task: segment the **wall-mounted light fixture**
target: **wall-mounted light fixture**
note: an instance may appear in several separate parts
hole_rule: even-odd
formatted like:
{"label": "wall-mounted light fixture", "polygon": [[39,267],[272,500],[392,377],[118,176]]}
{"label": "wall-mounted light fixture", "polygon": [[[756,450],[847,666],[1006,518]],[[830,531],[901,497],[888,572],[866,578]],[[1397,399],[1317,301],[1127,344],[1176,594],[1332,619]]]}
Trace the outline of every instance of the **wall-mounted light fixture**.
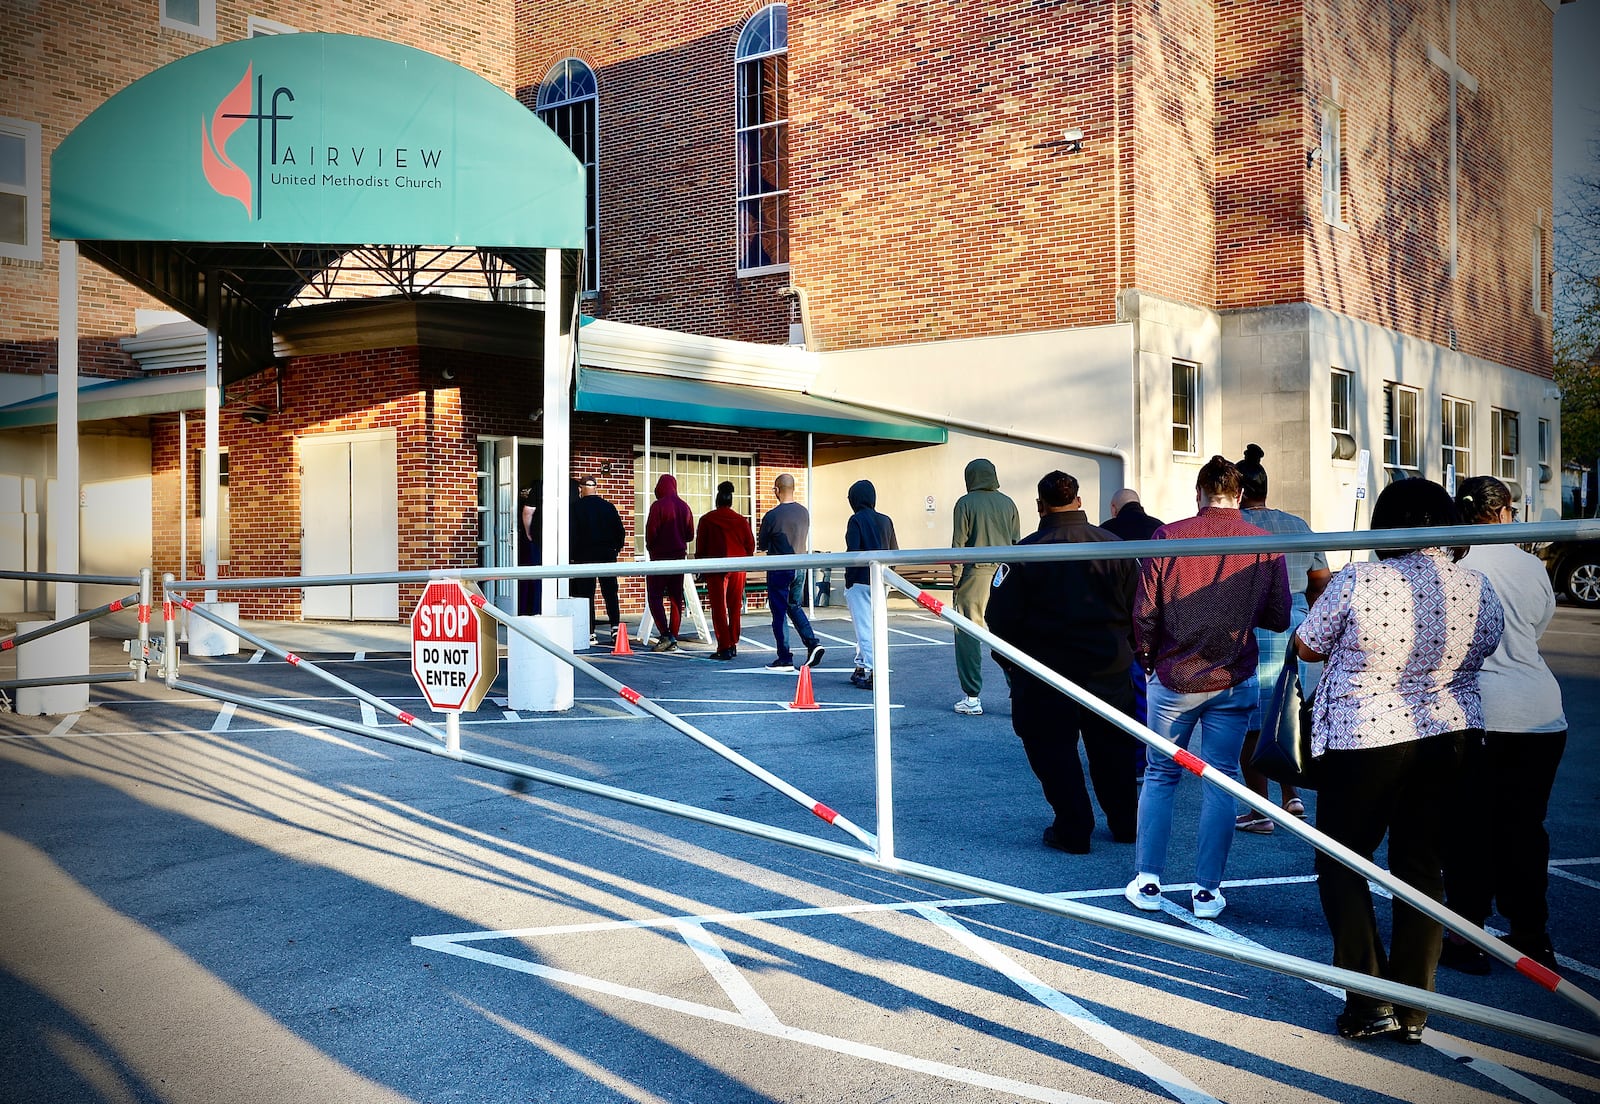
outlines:
{"label": "wall-mounted light fixture", "polygon": [[1306,165],[1307,169],[1312,168],[1315,163],[1321,160],[1322,154],[1322,150],[1320,146],[1308,148],[1306,154]]}
{"label": "wall-mounted light fixture", "polygon": [[253,404],[248,404],[242,410],[242,414],[245,419],[257,425],[265,423],[273,412],[272,409]]}
{"label": "wall-mounted light fixture", "polygon": [[1083,129],[1078,128],[1072,128],[1062,132],[1062,142],[1065,152],[1072,153],[1077,153],[1081,152],[1084,135]]}
{"label": "wall-mounted light fixture", "polygon": [[444,367],[440,374],[442,379],[446,381],[453,381],[456,377],[456,373],[453,367]]}

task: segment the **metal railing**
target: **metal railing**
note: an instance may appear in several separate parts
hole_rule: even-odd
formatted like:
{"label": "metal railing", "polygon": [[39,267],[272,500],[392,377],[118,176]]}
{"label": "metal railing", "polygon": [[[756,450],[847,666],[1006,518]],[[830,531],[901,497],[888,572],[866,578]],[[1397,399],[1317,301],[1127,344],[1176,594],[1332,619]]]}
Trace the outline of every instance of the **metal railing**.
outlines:
{"label": "metal railing", "polygon": [[[1559,540],[1600,540],[1600,521],[1583,521],[1206,539],[969,549],[922,549],[707,560],[424,571],[337,576],[179,581],[167,575],[164,609],[169,647],[163,672],[170,687],[306,723],[320,725],[508,775],[607,798],[938,885],[1019,905],[1417,1008],[1557,1045],[1592,1058],[1600,1058],[1599,1035],[1319,963],[904,859],[894,852],[894,802],[887,596],[890,586],[989,645],[1002,656],[1265,816],[1533,980],[1600,1019],[1600,1002],[1564,978],[1522,956],[1461,917],[1302,821],[1288,816],[1238,783],[978,626],[894,573],[895,564],[939,562],[1010,562],[1405,548]],[[637,575],[738,570],[818,568],[868,567],[873,600],[873,639],[880,661],[873,686],[875,830],[871,832],[686,722],[522,621],[495,609],[474,591],[463,588],[482,613],[773,788],[852,838],[857,845],[819,838],[731,815],[469,751],[430,725],[188,600],[187,589],[238,590],[355,584]],[[432,743],[408,735],[206,686],[178,676],[172,595],[193,614],[208,618],[276,656],[324,679],[434,738]]]}
{"label": "metal railing", "polygon": [[99,576],[28,572],[0,572],[0,580],[95,585],[133,585],[137,590],[125,596],[59,620],[54,620],[36,630],[15,633],[0,640],[0,653],[13,650],[76,626],[86,624],[136,605],[138,626],[128,672],[65,674],[23,679],[17,678],[0,680],[0,705],[9,705],[2,691],[55,686],[75,686],[133,681],[143,683],[147,678],[151,647],[149,631],[152,593],[152,569],[145,567],[136,576]]}

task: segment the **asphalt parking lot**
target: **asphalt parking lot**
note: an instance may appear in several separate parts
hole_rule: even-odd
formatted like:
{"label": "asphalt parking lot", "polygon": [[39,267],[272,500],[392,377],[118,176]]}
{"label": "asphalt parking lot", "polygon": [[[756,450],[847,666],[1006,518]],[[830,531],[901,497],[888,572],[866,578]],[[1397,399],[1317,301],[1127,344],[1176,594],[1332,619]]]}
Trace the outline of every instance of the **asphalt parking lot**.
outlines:
{"label": "asphalt parking lot", "polygon": [[[1342,1042],[1331,1029],[1340,998],[1304,981],[1045,913],[946,892],[932,885],[584,794],[539,784],[148,684],[97,688],[90,711],[64,719],[0,715],[0,1006],[0,1101],[39,1101],[1315,1101],[1600,1101],[1600,1064],[1543,1043],[1435,1017],[1421,1047]],[[1011,729],[999,670],[987,667],[983,717],[958,717],[949,626],[907,605],[891,617],[896,850],[902,857],[1131,914],[1121,896],[1133,850],[1098,830],[1090,856],[1067,856],[1038,843],[1049,814]],[[815,711],[791,711],[797,676],[767,672],[766,626],[750,621],[734,664],[709,663],[697,651],[596,660],[616,677],[862,825],[874,824],[871,696],[848,685],[850,624],[827,609]],[[464,748],[813,835],[833,832],[806,810],[605,690],[580,680],[572,712],[545,718],[506,710],[501,687],[462,722]],[[1600,993],[1600,707],[1600,614],[1563,606],[1543,643],[1563,688],[1571,735],[1552,804],[1552,933],[1566,976]],[[1198,922],[1173,892],[1161,921],[1326,962],[1330,951],[1306,845],[1284,833],[1235,839],[1222,917]],[[364,723],[400,727],[346,694],[248,647],[237,657],[183,663],[183,678]],[[365,637],[288,627],[283,643],[405,709],[425,710],[396,634]],[[1440,991],[1593,1032],[1583,1013],[1502,967],[1485,979],[1440,970]],[[1181,793],[1170,875],[1181,887],[1191,860],[1199,782]],[[126,665],[116,641],[95,640],[96,670]]]}

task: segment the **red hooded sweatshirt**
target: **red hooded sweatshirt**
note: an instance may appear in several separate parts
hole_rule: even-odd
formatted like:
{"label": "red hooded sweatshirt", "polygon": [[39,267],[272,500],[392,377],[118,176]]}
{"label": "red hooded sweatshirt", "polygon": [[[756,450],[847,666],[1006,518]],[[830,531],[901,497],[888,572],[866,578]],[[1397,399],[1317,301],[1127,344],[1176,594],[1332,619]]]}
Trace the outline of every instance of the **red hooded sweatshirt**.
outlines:
{"label": "red hooded sweatshirt", "polygon": [[697,530],[696,543],[696,557],[703,559],[746,556],[755,555],[755,539],[748,520],[745,516],[728,507],[720,507],[701,517]]}
{"label": "red hooded sweatshirt", "polygon": [[694,521],[691,509],[678,495],[676,478],[664,473],[655,486],[655,499],[650,508],[646,521],[645,544],[651,560],[679,560],[685,558],[688,541],[694,537]]}

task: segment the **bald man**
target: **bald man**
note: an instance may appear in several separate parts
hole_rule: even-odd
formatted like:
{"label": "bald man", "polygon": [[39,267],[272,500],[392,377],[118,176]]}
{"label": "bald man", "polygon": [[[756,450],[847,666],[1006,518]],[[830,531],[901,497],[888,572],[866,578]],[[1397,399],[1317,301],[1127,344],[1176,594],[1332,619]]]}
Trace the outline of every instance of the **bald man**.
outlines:
{"label": "bald man", "polygon": [[[802,604],[803,574],[791,570],[767,571],[767,592],[777,656],[767,667],[776,670],[794,670],[794,658],[787,639],[786,621],[792,621],[805,649],[804,665],[812,667],[819,665],[824,654]],[[808,551],[809,511],[795,500],[795,482],[792,475],[784,472],[775,479],[773,487],[778,503],[762,517],[756,539],[757,549],[770,555],[790,555]]]}

